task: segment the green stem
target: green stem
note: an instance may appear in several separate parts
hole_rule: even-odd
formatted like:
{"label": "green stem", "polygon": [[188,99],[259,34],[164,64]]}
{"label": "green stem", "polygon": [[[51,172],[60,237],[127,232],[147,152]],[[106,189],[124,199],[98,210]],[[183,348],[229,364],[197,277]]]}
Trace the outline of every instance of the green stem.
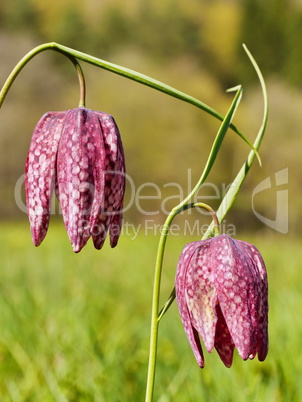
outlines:
{"label": "green stem", "polygon": [[[215,212],[209,205],[202,203],[190,203],[192,204],[187,204],[182,207],[178,212],[179,213],[191,208],[194,208],[199,207],[204,209],[208,211],[211,215],[213,221],[214,229],[214,235],[216,236],[220,235],[220,227],[219,222],[217,216]],[[173,302],[176,296],[175,293],[175,289],[174,287],[167,301],[163,307],[160,311],[157,318],[158,322],[160,321]]]}
{"label": "green stem", "polygon": [[182,203],[178,205],[182,205],[178,208],[175,208],[176,213],[175,215],[182,212],[192,208],[202,208],[210,213],[210,214],[212,218],[214,229],[214,234],[215,236],[220,235],[220,226],[219,221],[215,212],[212,207],[204,203],[199,202],[197,203],[191,203],[183,205],[182,206],[183,203]]}
{"label": "green stem", "polygon": [[[219,222],[222,222],[225,217],[233,204],[240,189],[255,159],[257,154],[252,150],[249,154],[245,162],[242,166],[232,183],[224,197],[216,213],[218,218]],[[264,104],[263,105],[263,117],[261,125],[258,133],[256,138],[254,142],[254,146],[258,151],[263,139],[266,128],[268,117],[268,97],[265,82],[260,69],[253,57],[245,45],[243,45],[244,49],[246,52],[255,70],[259,80],[261,86],[263,97]],[[207,238],[212,235],[213,229],[213,225],[210,225],[203,237],[203,239]]]}
{"label": "green stem", "polygon": [[[222,201],[215,215],[218,223],[222,222],[233,204],[238,193],[254,161],[256,156],[255,152],[251,151],[246,161],[242,166],[225,196]],[[260,69],[251,54],[244,44],[243,46],[258,76],[261,86],[264,101],[263,110],[263,119],[257,136],[254,142],[254,147],[258,150],[262,142],[266,127],[268,118],[268,97],[265,82]],[[173,289],[167,302],[160,313],[159,319],[161,319],[164,314],[173,302],[175,298],[175,289]],[[212,223],[201,239],[205,239],[209,237],[213,234],[217,235],[216,223]]]}
{"label": "green stem", "polygon": [[[241,88],[237,88],[237,92],[232,105],[222,124],[215,140],[205,168],[197,184],[189,195],[176,207],[171,212],[167,218],[159,242],[154,277],[154,281],[152,305],[149,359],[146,395],[145,402],[152,402],[153,397],[155,374],[159,322],[162,316],[172,303],[175,297],[175,290],[173,290],[166,304],[158,315],[161,276],[164,253],[164,249],[170,226],[175,216],[184,209],[187,202],[198,190],[206,178],[214,162],[227,128],[231,126],[231,120],[239,103],[241,96]],[[217,213],[217,219],[218,223],[224,219],[228,211],[232,205],[245,178],[254,160],[258,156],[257,152],[261,144],[265,132],[268,115],[268,100],[266,88],[264,80],[260,70],[256,62],[244,44],[243,46],[258,76],[262,89],[264,101],[264,110],[262,123],[251,152],[250,152],[246,161],[237,175],[232,185],[221,203]],[[208,238],[215,230],[215,223],[213,223],[204,235],[203,239]]]}
{"label": "green stem", "polygon": [[220,234],[220,227],[219,222],[217,216],[215,212],[209,205],[202,203],[195,203],[194,202],[193,207],[199,207],[204,209],[208,211],[211,215],[213,221],[214,229],[214,236],[219,236]]}
{"label": "green stem", "polygon": [[181,212],[194,207],[200,207],[210,212],[213,219],[216,234],[219,234],[219,224],[214,210],[206,204],[202,203],[193,203],[191,204],[182,205],[178,210],[174,210],[170,213],[165,222],[161,235],[159,243],[155,269],[153,293],[152,305],[151,326],[148,373],[146,393],[146,402],[151,402],[153,397],[157,351],[158,329],[160,320],[175,298],[175,291],[173,290],[168,301],[159,314],[159,301],[162,266],[165,246],[170,226],[175,216]]}
{"label": "green stem", "polygon": [[86,89],[85,80],[84,76],[83,71],[80,65],[76,59],[74,59],[75,61],[75,65],[78,76],[80,88],[80,96],[79,107],[85,107],[86,99]]}
{"label": "green stem", "polygon": [[156,260],[154,277],[152,302],[151,323],[150,337],[149,358],[146,392],[146,402],[151,402],[153,398],[154,385],[157,354],[158,329],[159,323],[158,317],[159,305],[159,299],[163,258],[165,246],[170,226],[172,221],[177,213],[173,213],[171,212],[168,216],[163,227],[160,238],[158,248]]}
{"label": "green stem", "polygon": [[[221,121],[225,118],[218,112],[209,106],[197,99],[189,95],[163,83],[138,72],[106,61],[56,43],[45,44],[53,49],[63,53],[70,54],[83,61],[94,65],[142,84],[164,93],[168,95],[181,100],[197,107]],[[259,158],[257,151],[249,140],[232,124],[230,124],[230,128],[237,134],[255,151],[258,158]]]}
{"label": "green stem", "polygon": [[166,312],[172,304],[176,296],[175,289],[175,287],[174,287],[170,295],[162,309],[160,311],[158,315],[158,322],[160,321]]}
{"label": "green stem", "polygon": [[[194,196],[206,179],[213,165],[223,140],[232,120],[241,98],[242,91],[241,87],[236,87],[237,92],[229,110],[222,123],[214,141],[208,160],[197,184],[190,193],[179,205],[172,209],[165,222],[164,229],[161,233],[157,253],[155,268],[152,300],[151,323],[150,336],[149,359],[147,379],[146,397],[145,402],[151,402],[153,397],[157,352],[157,348],[159,321],[159,304],[160,288],[164,251],[170,226],[175,216],[182,211],[198,204],[187,204],[188,200]],[[215,221],[219,224],[217,220]]]}
{"label": "green stem", "polygon": [[174,208],[177,210],[187,203],[200,188],[205,181],[208,175],[209,174],[218,154],[220,147],[228,129],[231,125],[231,122],[235,114],[242,97],[242,88],[243,87],[239,86],[232,89],[237,91],[233,101],[221,125],[213,143],[210,153],[202,173],[196,185],[191,192],[179,205]]}
{"label": "green stem", "polygon": [[71,61],[74,64],[78,77],[80,89],[80,94],[79,107],[85,107],[86,99],[86,88],[85,79],[82,68],[81,67],[79,63],[75,57],[68,55],[67,56]]}
{"label": "green stem", "polygon": [[[20,72],[33,57],[46,50],[52,50],[61,53],[70,58],[75,58],[122,76],[162,92],[168,95],[193,105],[211,115],[221,121],[223,121],[223,116],[218,112],[209,106],[197,99],[159,81],[142,74],[135,71],[109,62],[78,51],[74,49],[53,42],[40,45],[33,49],[24,56],[14,68],[4,84],[0,92],[0,108],[11,86]],[[230,128],[235,132],[257,153],[250,141],[231,123]]]}

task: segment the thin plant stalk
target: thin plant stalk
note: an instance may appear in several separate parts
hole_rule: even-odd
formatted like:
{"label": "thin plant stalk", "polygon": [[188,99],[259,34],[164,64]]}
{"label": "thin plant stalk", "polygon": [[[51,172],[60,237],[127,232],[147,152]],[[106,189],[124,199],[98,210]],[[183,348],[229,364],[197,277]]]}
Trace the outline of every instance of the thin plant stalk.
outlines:
{"label": "thin plant stalk", "polygon": [[74,65],[78,76],[79,85],[80,89],[80,94],[79,107],[85,107],[86,99],[86,86],[84,74],[82,69],[79,63],[76,58],[72,56],[68,56],[68,57]]}
{"label": "thin plant stalk", "polygon": [[[256,157],[255,152],[254,154],[253,149],[249,154],[245,162],[242,166],[229,188],[222,201],[216,213],[220,223],[224,219],[231,207],[252,165]],[[261,144],[265,133],[268,117],[268,98],[266,86],[265,82],[260,69],[253,57],[245,45],[243,44],[244,49],[246,52],[255,70],[259,80],[261,87],[263,98],[263,117],[259,131],[253,145],[258,151]],[[211,224],[208,229],[204,234],[203,239],[208,238],[213,231],[213,225]]]}
{"label": "thin plant stalk", "polygon": [[222,123],[215,138],[211,151],[204,169],[196,185],[187,197],[171,211],[166,220],[162,230],[159,242],[155,267],[153,290],[152,302],[151,323],[150,336],[149,359],[147,379],[146,397],[145,402],[151,402],[153,398],[155,376],[155,372],[157,352],[157,346],[159,322],[159,303],[161,276],[163,263],[164,251],[170,226],[175,216],[187,208],[186,205],[189,199],[190,199],[194,196],[206,179],[213,165],[223,140],[241,99],[242,90],[240,86],[236,88],[237,92],[231,106]]}
{"label": "thin plant stalk", "polygon": [[[19,61],[10,74],[3,86],[0,92],[0,108],[11,86],[21,71],[33,57],[46,50],[52,50],[61,53],[70,59],[74,63],[73,59],[77,59],[93,65],[111,72],[142,84],[164,93],[168,95],[181,100],[197,107],[221,121],[223,121],[223,115],[222,115],[214,109],[194,97],[191,96],[157,80],[135,71],[109,62],[54,42],[50,42],[37,46],[29,52]],[[248,139],[231,123],[230,128],[246,142],[251,149],[255,151],[260,163],[260,159],[257,151]]]}
{"label": "thin plant stalk", "polygon": [[[241,87],[235,87],[238,91],[232,105],[221,126],[216,137],[204,170],[198,182],[192,191],[177,207],[173,208],[166,220],[159,242],[155,268],[152,305],[151,322],[150,340],[149,361],[147,379],[146,397],[145,402],[152,402],[153,398],[157,352],[157,346],[159,322],[162,317],[174,301],[175,297],[175,289],[173,289],[168,300],[159,314],[159,301],[162,267],[164,254],[164,250],[170,226],[174,218],[183,208],[187,202],[198,190],[206,178],[214,162],[220,146],[225,134],[224,130],[231,126],[231,120],[235,112],[241,98]],[[217,220],[221,223],[235,200],[240,188],[246,177],[249,170],[253,163],[259,149],[265,132],[268,116],[268,100],[265,82],[260,69],[253,57],[245,45],[243,46],[255,70],[261,85],[264,102],[263,119],[258,133],[253,145],[254,145],[246,161],[241,168],[220,205],[217,212]],[[207,238],[211,236],[216,224],[212,222],[207,231],[204,235],[203,239]]]}
{"label": "thin plant stalk", "polygon": [[[187,204],[182,207],[183,208],[179,210],[179,214],[180,213],[188,209],[195,208],[202,208],[208,211],[211,215],[214,226],[214,235],[216,236],[220,235],[220,225],[217,216],[215,212],[209,205],[202,203],[190,203],[192,204]],[[175,289],[174,287],[167,301],[161,310],[158,315],[158,322],[160,321],[173,302],[175,298]]]}

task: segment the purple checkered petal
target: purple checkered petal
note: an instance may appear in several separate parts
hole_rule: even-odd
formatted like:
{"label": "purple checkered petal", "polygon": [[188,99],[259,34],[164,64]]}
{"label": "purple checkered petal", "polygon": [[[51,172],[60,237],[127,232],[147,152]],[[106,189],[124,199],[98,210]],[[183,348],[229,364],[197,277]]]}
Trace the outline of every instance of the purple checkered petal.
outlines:
{"label": "purple checkered petal", "polygon": [[266,358],[268,351],[268,343],[269,345],[268,336],[268,286],[267,275],[264,261],[260,253],[255,246],[247,242],[237,240],[237,245],[242,248],[250,270],[254,280],[255,286],[255,291],[250,300],[249,299],[250,309],[253,312],[252,317],[257,340],[257,344],[255,353],[258,353],[258,358],[261,362]]}
{"label": "purple checkered petal", "polygon": [[212,352],[214,347],[215,331],[217,320],[216,310],[217,296],[216,291],[213,285],[213,277],[211,255],[210,251],[211,249],[212,238],[210,238],[205,240],[198,242],[198,246],[195,251],[191,259],[187,272],[185,281],[186,287],[186,298],[187,304],[190,314],[192,324],[201,336],[208,352]]}
{"label": "purple checkered petal", "polygon": [[190,266],[192,257],[193,257],[199,242],[195,242],[189,244],[185,246],[181,254],[178,264],[175,283],[176,298],[181,318],[185,331],[193,352],[198,364],[201,368],[204,367],[204,359],[202,350],[198,334],[196,330],[192,324],[189,310],[187,305],[185,285],[188,267]]}
{"label": "purple checkered petal", "polygon": [[63,218],[74,252],[79,252],[92,234],[94,244],[97,249],[101,248],[105,240],[107,232],[110,229],[110,241],[112,248],[116,245],[121,231],[123,202],[125,186],[125,163],[123,149],[119,131],[113,117],[107,114],[90,110],[82,107],[66,111],[47,113],[39,122],[34,132],[26,163],[26,191],[27,205],[34,245],[39,245],[45,236],[49,224],[51,195],[54,188],[62,210]]}
{"label": "purple checkered petal", "polygon": [[84,108],[79,108],[68,111],[66,116],[61,140],[59,146],[57,158],[57,173],[58,193],[64,221],[74,252],[79,252],[85,245],[91,234],[91,221],[93,216],[95,220],[98,213],[97,204],[103,203],[104,193],[104,180],[105,152],[98,119],[94,112]]}
{"label": "purple checkered petal", "polygon": [[105,113],[98,112],[94,112],[98,117],[102,132],[104,144],[105,155],[105,166],[104,171],[105,181],[103,189],[104,195],[103,201],[99,206],[99,213],[96,219],[92,218],[91,227],[101,228],[103,229],[92,234],[93,241],[96,248],[100,249],[104,242],[108,230],[110,230],[110,241],[111,247],[116,246],[121,230],[122,218],[123,200],[125,188],[125,162],[123,149],[118,128],[113,117]]}
{"label": "purple checkered petal", "polygon": [[63,122],[66,112],[48,112],[39,121],[34,130],[27,156],[25,171],[25,189],[27,209],[29,218],[32,238],[36,247],[43,241],[48,229],[50,217],[51,201],[54,186],[55,176],[55,165],[58,146],[62,131]]}
{"label": "purple checkered petal", "polygon": [[245,360],[248,358],[254,358],[257,352],[257,335],[259,322],[258,315],[260,296],[261,292],[259,280],[259,275],[252,271],[254,268],[242,242],[235,241],[226,235],[222,235],[213,239],[212,246],[213,269],[215,273],[214,278],[214,285],[216,289],[221,310],[234,343],[241,357]]}
{"label": "purple checkered petal", "polygon": [[226,366],[227,367],[231,367],[233,358],[233,354],[235,346],[222,313],[219,304],[216,304],[216,310],[217,320],[215,336],[215,343],[214,345],[221,359]]}
{"label": "purple checkered petal", "polygon": [[[199,349],[200,345],[197,333],[201,336],[208,351],[211,352],[215,347],[223,363],[228,367],[232,366],[233,353],[235,346],[243,360],[252,359],[258,354],[258,360],[264,360],[268,351],[268,335],[267,331],[268,313],[268,291],[266,269],[262,258],[256,247],[249,243],[233,239],[226,235],[221,235],[215,237],[185,245],[178,264],[176,278],[176,295],[180,313],[185,330],[193,351],[200,365]],[[204,363],[202,359],[202,368]]]}

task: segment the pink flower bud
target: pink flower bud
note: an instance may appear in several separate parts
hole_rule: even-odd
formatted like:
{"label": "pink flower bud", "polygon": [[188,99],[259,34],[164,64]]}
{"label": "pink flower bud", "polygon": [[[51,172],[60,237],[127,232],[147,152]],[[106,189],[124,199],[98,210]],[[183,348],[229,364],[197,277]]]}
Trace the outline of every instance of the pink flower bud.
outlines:
{"label": "pink flower bud", "polygon": [[120,234],[122,219],[123,200],[125,188],[125,166],[123,149],[118,128],[112,116],[104,113],[90,110],[83,107],[61,112],[50,112],[44,115],[38,123],[34,131],[27,157],[25,184],[27,206],[33,242],[37,246],[41,243],[47,233],[50,217],[52,195],[54,188],[62,210],[63,218],[74,252],[80,252],[91,235],[96,249],[100,249],[105,241],[107,231],[110,230],[110,243],[112,247],[116,245]]}
{"label": "pink flower bud", "polygon": [[185,331],[196,359],[200,367],[204,367],[204,360],[198,333],[201,337],[208,352],[212,352],[215,347],[223,363],[228,367],[232,366],[233,353],[235,346],[243,360],[252,359],[258,354],[259,361],[265,360],[268,350],[268,290],[266,268],[263,260],[259,252],[254,245],[239,240],[235,240],[226,235],[221,235],[213,238],[194,242],[185,246],[181,254],[177,269],[175,289],[178,306]]}

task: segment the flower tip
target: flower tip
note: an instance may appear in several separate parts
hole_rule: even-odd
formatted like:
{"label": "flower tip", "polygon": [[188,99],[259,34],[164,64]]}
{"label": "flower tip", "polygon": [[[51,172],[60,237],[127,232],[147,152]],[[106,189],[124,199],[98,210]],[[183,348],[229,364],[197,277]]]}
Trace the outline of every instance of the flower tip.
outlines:
{"label": "flower tip", "polygon": [[72,244],[72,248],[74,253],[78,253],[82,250],[83,246],[84,245],[76,244]]}
{"label": "flower tip", "polygon": [[198,364],[201,369],[203,369],[205,366],[204,360],[202,359],[196,362],[198,363]]}
{"label": "flower tip", "polygon": [[103,246],[106,238],[106,233],[105,236],[92,236],[93,240],[93,242],[95,249],[99,250],[102,249]]}
{"label": "flower tip", "polygon": [[226,361],[221,359],[221,360],[225,366],[227,368],[231,368],[233,361]]}
{"label": "flower tip", "polygon": [[[32,241],[35,247],[37,247],[41,244],[45,237],[47,232],[47,228],[45,228],[45,229],[41,231],[42,230],[36,231],[37,230],[32,230],[31,233]],[[33,227],[32,229],[34,229]]]}
{"label": "flower tip", "polygon": [[115,248],[118,243],[118,238],[114,239],[110,239],[110,244],[111,248]]}
{"label": "flower tip", "polygon": [[264,352],[262,351],[258,351],[258,360],[262,362],[263,361],[266,359],[268,352],[268,346]]}
{"label": "flower tip", "polygon": [[75,253],[79,253],[86,244],[88,239],[85,241],[82,240],[84,239],[80,237],[75,239],[70,239],[73,252]]}
{"label": "flower tip", "polygon": [[32,235],[32,241],[35,247],[38,247],[41,243],[43,241],[38,238],[33,234]]}

